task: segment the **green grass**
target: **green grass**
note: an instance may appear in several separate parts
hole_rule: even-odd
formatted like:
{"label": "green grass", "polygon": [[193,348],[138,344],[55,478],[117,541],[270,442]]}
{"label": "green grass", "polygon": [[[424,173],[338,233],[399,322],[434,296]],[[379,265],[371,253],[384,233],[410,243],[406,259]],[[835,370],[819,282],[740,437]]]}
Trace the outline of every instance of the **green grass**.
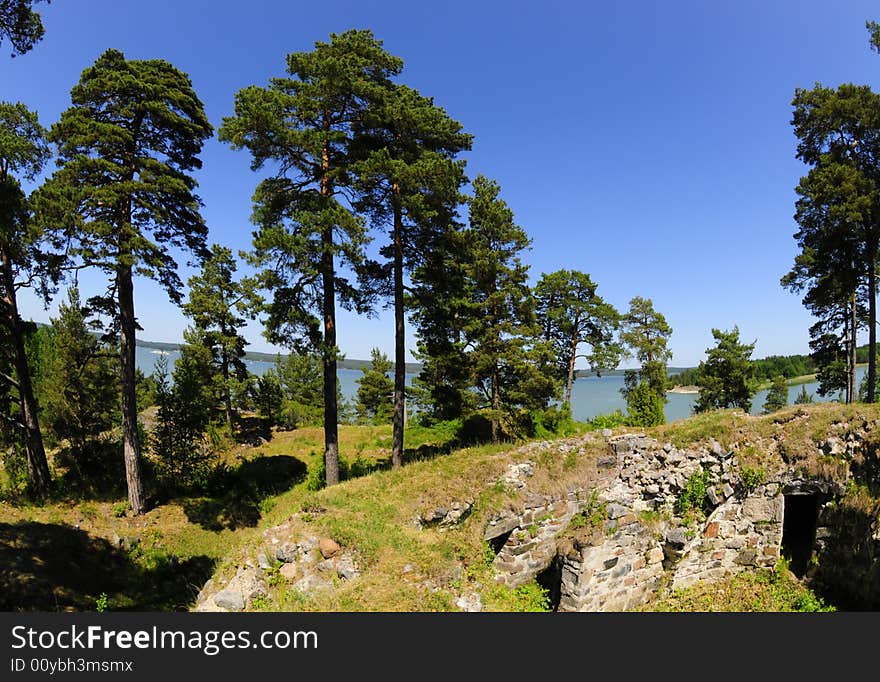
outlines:
{"label": "green grass", "polygon": [[709,584],[700,584],[662,596],[643,606],[639,611],[670,612],[820,612],[835,611],[834,607],[827,604],[791,575],[783,559],[773,570],[743,572],[726,580]]}

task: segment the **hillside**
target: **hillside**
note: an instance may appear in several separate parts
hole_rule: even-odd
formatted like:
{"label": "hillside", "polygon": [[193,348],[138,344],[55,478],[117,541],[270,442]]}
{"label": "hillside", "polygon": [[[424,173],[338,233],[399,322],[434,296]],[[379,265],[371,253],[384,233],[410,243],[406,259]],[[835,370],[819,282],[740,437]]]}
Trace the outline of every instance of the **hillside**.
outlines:
{"label": "hillside", "polygon": [[[841,553],[857,546],[857,534],[876,525],[878,503],[866,487],[877,474],[875,447],[880,407],[814,404],[758,418],[724,410],[643,431],[623,428],[612,432],[585,432],[558,440],[462,449],[443,455],[424,430],[411,429],[406,466],[388,471],[389,427],[343,427],[341,447],[350,479],[327,490],[309,490],[320,463],[321,429],[276,432],[259,447],[240,446],[229,453],[228,492],[162,500],[144,517],[125,518],[112,496],[80,503],[64,498],[44,507],[0,502],[0,550],[6,607],[91,610],[103,594],[109,609],[160,610],[190,608],[217,610],[216,597],[229,609],[334,611],[543,610],[551,607],[552,576],[499,581],[521,556],[538,561],[545,546],[565,561],[608,548],[608,542],[659,543],[663,551],[632,574],[670,563],[662,556],[680,535],[683,553],[712,522],[696,513],[683,515],[678,507],[652,510],[620,497],[623,484],[654,490],[647,477],[658,476],[655,498],[671,503],[692,494],[693,476],[703,465],[717,481],[718,507],[747,502],[748,484],[783,494],[777,481],[824,490],[840,524],[856,534],[824,549],[829,560],[869,577],[877,568],[863,557],[843,562]],[[747,574],[723,579],[730,588],[695,596],[702,583],[663,593],[639,608],[667,610],[785,610],[824,604],[807,589],[804,576],[794,580],[771,552]],[[878,598],[869,588],[854,598],[849,576],[836,575],[819,556],[821,570],[810,578],[839,606]],[[511,518],[522,528],[499,547],[492,538],[503,537]],[[746,583],[754,598],[749,609],[733,598]],[[695,507],[709,509],[706,487]],[[732,487],[725,499],[722,482]]]}

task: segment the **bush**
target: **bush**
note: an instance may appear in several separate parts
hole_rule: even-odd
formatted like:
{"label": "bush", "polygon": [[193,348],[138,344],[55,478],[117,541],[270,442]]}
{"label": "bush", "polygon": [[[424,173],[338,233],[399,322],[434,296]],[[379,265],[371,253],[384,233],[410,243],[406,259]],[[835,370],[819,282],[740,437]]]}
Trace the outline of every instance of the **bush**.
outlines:
{"label": "bush", "polygon": [[309,406],[296,401],[284,399],[282,403],[278,425],[282,428],[288,430],[292,430],[306,426],[313,426],[322,424],[323,415],[323,411],[321,407]]}
{"label": "bush", "polygon": [[636,427],[649,427],[665,423],[665,415],[664,411],[665,397],[657,393],[647,382],[643,381],[629,391],[626,397],[628,413],[627,424]]}
{"label": "bush", "polygon": [[692,475],[686,483],[685,488],[679,496],[676,502],[676,511],[682,515],[692,510],[697,511],[705,511],[705,506],[707,498],[707,492],[709,484],[709,471],[702,471]]}
{"label": "bush", "polygon": [[28,488],[28,478],[27,461],[23,449],[19,445],[14,445],[3,452],[2,456],[3,482],[3,491],[14,496],[26,493]]}
{"label": "bush", "polygon": [[602,415],[598,415],[591,420],[587,422],[589,430],[611,429],[622,426],[627,424],[627,418],[622,411],[618,410],[611,413]]}

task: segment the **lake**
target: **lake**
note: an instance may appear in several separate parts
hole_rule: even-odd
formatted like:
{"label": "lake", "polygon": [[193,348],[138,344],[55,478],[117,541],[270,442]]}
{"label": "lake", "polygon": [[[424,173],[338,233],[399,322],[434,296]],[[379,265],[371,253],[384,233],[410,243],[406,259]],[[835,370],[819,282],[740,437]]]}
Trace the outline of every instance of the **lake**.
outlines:
{"label": "lake", "polygon": [[[583,421],[617,410],[626,411],[626,404],[619,390],[623,387],[623,376],[603,376],[599,377],[584,377],[576,379],[572,392],[572,411],[574,419]],[[666,421],[670,422],[690,416],[696,398],[694,394],[669,393],[665,411]],[[357,380],[364,374],[359,370],[339,369],[338,374],[342,393],[345,398],[353,400],[358,389]],[[138,346],[136,350],[137,367],[147,374],[152,374],[161,352],[154,349]],[[246,360],[246,364],[250,372],[259,375],[274,366],[274,362]],[[752,414],[760,414],[768,391],[763,389],[754,396],[752,404]],[[816,402],[835,400],[836,396],[822,397],[817,394],[818,382],[805,384],[807,390]],[[794,402],[802,387],[798,385],[789,387],[789,405]],[[179,356],[179,351],[169,351],[167,355],[170,372],[173,368],[174,362]],[[862,381],[867,368],[857,367],[857,384]],[[407,374],[407,384],[411,382],[414,375]]]}

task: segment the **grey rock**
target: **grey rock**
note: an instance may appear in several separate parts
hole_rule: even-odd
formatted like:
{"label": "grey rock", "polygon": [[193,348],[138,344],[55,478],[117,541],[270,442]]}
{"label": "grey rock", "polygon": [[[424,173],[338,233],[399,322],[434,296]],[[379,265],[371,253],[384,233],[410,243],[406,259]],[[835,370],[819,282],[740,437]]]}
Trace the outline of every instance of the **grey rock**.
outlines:
{"label": "grey rock", "polygon": [[225,610],[238,612],[244,610],[245,606],[245,599],[243,594],[237,590],[229,589],[225,589],[214,596],[214,603],[220,608]]}
{"label": "grey rock", "polygon": [[257,559],[258,567],[262,570],[271,570],[272,566],[266,554],[262,552],[257,555]]}
{"label": "grey rock", "polygon": [[482,612],[482,605],[480,596],[475,593],[468,593],[459,597],[454,603],[464,612]]}
{"label": "grey rock", "polygon": [[687,541],[687,537],[684,528],[678,527],[667,530],[665,537],[667,543],[675,548],[683,548]]}
{"label": "grey rock", "polygon": [[722,492],[725,498],[731,497],[735,491],[729,483],[726,483],[722,488]]}
{"label": "grey rock", "polygon": [[299,553],[299,547],[292,543],[287,542],[280,545],[275,549],[275,558],[282,563],[291,563],[296,561]]}
{"label": "grey rock", "polygon": [[721,499],[714,488],[710,487],[707,490],[707,496],[710,502],[713,506],[717,506],[722,500]]}
{"label": "grey rock", "polygon": [[350,555],[346,554],[336,559],[335,568],[337,575],[344,580],[352,580],[360,576],[360,571],[354,560]]}
{"label": "grey rock", "polygon": [[293,589],[303,593],[307,593],[316,591],[330,587],[329,583],[316,574],[308,574],[294,584]]}
{"label": "grey rock", "polygon": [[621,505],[612,503],[608,505],[607,512],[608,518],[612,519],[616,519],[621,517],[629,513],[629,509]]}

